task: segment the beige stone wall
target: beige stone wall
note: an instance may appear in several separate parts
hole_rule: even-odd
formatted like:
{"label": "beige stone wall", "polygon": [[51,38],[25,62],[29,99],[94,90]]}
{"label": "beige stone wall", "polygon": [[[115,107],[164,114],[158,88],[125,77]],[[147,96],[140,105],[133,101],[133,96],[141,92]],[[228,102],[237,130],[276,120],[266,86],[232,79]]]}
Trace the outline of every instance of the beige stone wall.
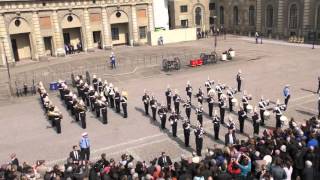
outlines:
{"label": "beige stone wall", "polygon": [[179,42],[196,40],[197,39],[196,34],[196,28],[180,28],[182,29],[166,30],[167,31],[150,32],[148,36],[151,37],[149,40],[148,44],[153,46],[157,46],[158,45],[158,41],[161,36],[163,37],[163,40],[164,44],[176,43]]}
{"label": "beige stone wall", "polygon": [[[63,30],[71,28],[81,28],[80,35],[82,41],[83,47],[86,51],[90,51],[97,47],[97,43],[93,43],[93,31],[101,31],[101,44],[103,48],[108,48],[112,47],[113,43],[120,43],[124,42],[123,34],[127,34],[130,41],[133,40],[137,43],[146,41],[144,39],[140,40],[138,34],[138,27],[146,25],[149,30],[153,30],[153,15],[152,0],[96,0],[96,3],[86,0],[57,0],[53,1],[24,1],[0,2],[0,36],[4,37],[4,51],[10,62],[14,62],[12,47],[10,38],[10,34],[30,33],[31,58],[37,61],[48,54],[45,50],[44,37],[52,37],[53,56],[65,56],[64,47]],[[127,23],[127,29],[120,25],[121,35],[121,40],[114,42],[111,41],[111,24]],[[146,8],[147,18],[138,20],[136,15],[139,8]],[[15,18],[20,18],[23,20],[20,27],[16,27],[12,23]],[[118,10],[126,14],[120,18],[113,16]],[[74,17],[72,22],[67,22],[66,17],[71,14]],[[132,9],[135,9],[135,13],[133,13]],[[1,60],[0,65],[4,65]],[[73,32],[71,34],[77,34]]]}
{"label": "beige stone wall", "polygon": [[15,39],[17,46],[19,57],[20,60],[29,59],[33,58],[32,57],[31,52],[31,47],[29,33],[25,33],[21,34],[17,34],[11,35],[11,39]]}

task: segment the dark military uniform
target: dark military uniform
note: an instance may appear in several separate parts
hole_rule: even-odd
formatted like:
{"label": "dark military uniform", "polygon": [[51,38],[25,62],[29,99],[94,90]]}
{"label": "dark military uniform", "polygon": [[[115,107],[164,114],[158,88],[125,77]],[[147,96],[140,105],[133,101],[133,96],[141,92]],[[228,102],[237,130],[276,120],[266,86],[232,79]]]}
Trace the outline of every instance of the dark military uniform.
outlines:
{"label": "dark military uniform", "polygon": [[177,130],[178,116],[176,113],[172,113],[169,118],[169,122],[170,122],[172,127],[172,131],[173,137],[177,137],[176,133],[177,135]]}
{"label": "dark military uniform", "polygon": [[184,135],[185,143],[185,147],[189,147],[190,145],[189,146],[190,131],[190,122],[189,121],[185,121],[183,124]]}
{"label": "dark military uniform", "polygon": [[182,106],[185,108],[186,115],[188,119],[189,120],[190,120],[191,110],[191,103],[189,100]]}
{"label": "dark military uniform", "polygon": [[254,132],[253,133],[257,135],[259,134],[260,121],[259,114],[256,112],[255,111],[252,117],[253,122],[253,126]]}
{"label": "dark military uniform", "polygon": [[144,102],[145,114],[148,115],[150,114],[148,112],[149,108],[149,102],[150,98],[149,95],[145,94],[142,98],[143,104]]}
{"label": "dark military uniform", "polygon": [[200,123],[202,127],[203,124],[203,108],[202,107],[199,107],[196,109],[197,119]]}
{"label": "dark military uniform", "polygon": [[157,106],[157,102],[153,97],[150,102],[150,104],[152,112],[152,117],[155,122],[156,119]]}
{"label": "dark military uniform", "polygon": [[218,116],[216,115],[214,115],[213,118],[212,123],[213,121],[213,126],[215,139],[216,140],[220,139],[219,138],[219,134],[220,124],[220,120]]}
{"label": "dark military uniform", "polygon": [[241,108],[238,112],[238,118],[240,126],[240,133],[243,133],[244,126],[244,122],[247,117],[247,113],[242,109]]}
{"label": "dark military uniform", "polygon": [[167,108],[170,112],[171,110],[171,105],[172,93],[170,89],[169,89],[165,92],[167,104]]}
{"label": "dark military uniform", "polygon": [[165,129],[166,119],[167,109],[166,108],[162,106],[158,111],[158,114],[160,118],[161,122],[161,128],[164,129]]}
{"label": "dark military uniform", "polygon": [[196,148],[196,152],[198,156],[201,156],[201,154],[203,143],[203,135],[204,131],[202,127],[197,127],[197,130],[196,128],[194,132],[195,134]]}
{"label": "dark military uniform", "polygon": [[213,110],[214,100],[212,96],[209,96],[207,100],[208,104],[209,116],[212,117]]}
{"label": "dark military uniform", "polygon": [[126,96],[122,96],[121,98],[121,102],[123,111],[123,117],[126,118],[128,117],[127,108],[127,97]]}
{"label": "dark military uniform", "polygon": [[120,113],[120,106],[121,96],[119,92],[117,90],[115,93],[115,98],[114,96],[116,111],[118,113]]}

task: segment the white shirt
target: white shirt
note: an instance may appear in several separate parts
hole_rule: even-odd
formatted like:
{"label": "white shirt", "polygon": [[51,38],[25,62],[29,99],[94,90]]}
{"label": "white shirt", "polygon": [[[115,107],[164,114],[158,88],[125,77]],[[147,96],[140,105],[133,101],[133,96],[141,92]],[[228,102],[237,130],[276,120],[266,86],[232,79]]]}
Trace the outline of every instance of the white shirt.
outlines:
{"label": "white shirt", "polygon": [[291,180],[291,176],[293,171],[293,169],[291,165],[289,168],[285,167],[283,168],[287,176],[287,178],[283,180]]}

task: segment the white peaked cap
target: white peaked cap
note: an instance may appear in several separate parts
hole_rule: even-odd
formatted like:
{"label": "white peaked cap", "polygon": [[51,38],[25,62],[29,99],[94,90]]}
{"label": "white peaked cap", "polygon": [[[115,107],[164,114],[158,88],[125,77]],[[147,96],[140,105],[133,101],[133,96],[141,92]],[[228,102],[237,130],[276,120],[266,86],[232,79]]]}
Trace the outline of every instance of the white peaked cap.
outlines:
{"label": "white peaked cap", "polygon": [[93,78],[96,78],[96,75],[94,73]]}
{"label": "white peaked cap", "polygon": [[85,87],[88,87],[88,83],[86,81],[84,84]]}
{"label": "white peaked cap", "polygon": [[175,93],[178,94],[179,93],[177,89],[175,89]]}
{"label": "white peaked cap", "polygon": [[168,90],[170,88],[170,84],[168,84],[167,87]]}
{"label": "white peaked cap", "polygon": [[102,81],[102,79],[100,78],[98,78],[98,81]]}
{"label": "white peaked cap", "polygon": [[89,133],[86,132],[82,133],[82,137],[89,135],[87,134]]}
{"label": "white peaked cap", "polygon": [[217,115],[217,110],[214,110],[214,115]]}
{"label": "white peaked cap", "polygon": [[279,105],[280,105],[280,101],[281,100],[277,99],[276,104]]}
{"label": "white peaked cap", "polygon": [[188,79],[187,84],[188,85],[190,85],[190,81]]}
{"label": "white peaked cap", "polygon": [[70,90],[69,95],[72,96],[73,96],[73,94]]}
{"label": "white peaked cap", "polygon": [[89,90],[94,90],[93,86],[91,86],[90,85]]}
{"label": "white peaked cap", "polygon": [[83,80],[80,80],[79,83],[82,84],[83,82]]}
{"label": "white peaked cap", "polygon": [[107,79],[106,81],[105,79],[104,84],[108,84]]}
{"label": "white peaked cap", "polygon": [[80,105],[84,105],[84,101],[81,99],[79,102]]}
{"label": "white peaked cap", "polygon": [[118,87],[115,87],[114,89],[117,93],[118,91]]}
{"label": "white peaked cap", "polygon": [[73,96],[73,99],[76,99],[77,97],[77,95],[75,93]]}
{"label": "white peaked cap", "polygon": [[210,80],[210,76],[208,76],[208,80]]}
{"label": "white peaked cap", "polygon": [[105,102],[106,100],[107,99],[103,96],[102,96],[101,100]]}
{"label": "white peaked cap", "polygon": [[110,82],[109,87],[113,87],[113,84],[111,83]]}
{"label": "white peaked cap", "polygon": [[94,92],[96,93],[93,95],[98,96],[99,95],[98,92]]}
{"label": "white peaked cap", "polygon": [[264,100],[264,96],[262,94],[261,99],[262,100]]}
{"label": "white peaked cap", "polygon": [[239,68],[238,73],[242,73],[241,68],[240,70]]}
{"label": "white peaked cap", "polygon": [[100,96],[104,97],[104,93],[102,92],[100,92]]}

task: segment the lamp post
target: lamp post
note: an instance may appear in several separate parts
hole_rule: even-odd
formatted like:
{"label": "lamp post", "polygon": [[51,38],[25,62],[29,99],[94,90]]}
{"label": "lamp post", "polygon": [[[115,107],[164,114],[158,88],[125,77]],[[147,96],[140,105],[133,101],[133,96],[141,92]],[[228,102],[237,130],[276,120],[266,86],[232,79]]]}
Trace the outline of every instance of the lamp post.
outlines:
{"label": "lamp post", "polygon": [[[217,32],[214,32],[214,52],[216,52],[217,40]],[[217,16],[213,16],[214,22],[214,28],[215,26],[215,21],[216,23],[215,19],[217,18]]]}
{"label": "lamp post", "polygon": [[6,39],[3,37],[1,37],[2,46],[3,50],[2,52],[3,52],[6,64],[8,76],[8,83],[10,91],[10,95],[12,96],[13,95],[13,91],[11,83],[11,77],[10,68],[7,57],[5,51],[4,40]]}

